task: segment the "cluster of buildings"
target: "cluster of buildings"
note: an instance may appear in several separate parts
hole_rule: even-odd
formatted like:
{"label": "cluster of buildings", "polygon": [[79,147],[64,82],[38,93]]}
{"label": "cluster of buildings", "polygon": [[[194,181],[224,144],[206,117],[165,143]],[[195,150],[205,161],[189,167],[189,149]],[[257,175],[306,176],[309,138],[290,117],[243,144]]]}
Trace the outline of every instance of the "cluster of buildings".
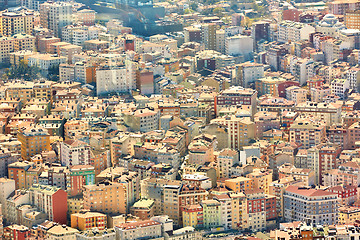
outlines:
{"label": "cluster of buildings", "polygon": [[[97,13],[83,4],[74,2],[27,0],[20,3],[6,1],[5,5],[17,6],[0,11],[0,66],[4,69],[0,84],[0,239],[48,239],[84,240],[89,239],[152,239],[163,240],[232,239],[267,240],[358,239],[360,235],[360,202],[358,189],[360,177],[360,0],[299,3],[295,1],[263,4],[267,14],[259,21],[251,21],[260,11],[252,11],[254,5],[245,3],[232,6],[223,2],[198,6],[182,2],[137,2],[137,7],[153,5],[164,10],[168,22],[182,22],[183,30],[143,37],[117,18],[97,24]],[[146,23],[144,16],[136,16]],[[24,80],[30,74],[34,79]]]}

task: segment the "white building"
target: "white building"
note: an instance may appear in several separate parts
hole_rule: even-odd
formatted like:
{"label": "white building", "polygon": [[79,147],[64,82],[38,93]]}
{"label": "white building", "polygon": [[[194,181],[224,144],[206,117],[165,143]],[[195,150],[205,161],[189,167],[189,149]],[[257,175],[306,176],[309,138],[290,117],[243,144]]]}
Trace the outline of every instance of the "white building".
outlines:
{"label": "white building", "polygon": [[87,143],[77,140],[68,140],[60,143],[60,160],[62,165],[65,166],[86,165],[90,165],[90,147]]}
{"label": "white building", "polygon": [[225,30],[221,29],[216,31],[216,51],[221,52],[219,53],[225,54],[225,38],[226,38],[225,34]]}
{"label": "white building", "polygon": [[145,221],[132,222],[124,223],[119,225],[115,227],[116,235],[117,239],[127,240],[138,239],[147,237],[148,238],[160,238],[162,235],[162,224],[158,222],[150,220],[143,220]]}
{"label": "white building", "polygon": [[344,24],[340,22],[336,16],[332,14],[328,14],[323,17],[323,18],[316,26],[316,32],[319,32],[331,37],[337,37],[337,35],[338,31],[346,28]]}
{"label": "white building", "polygon": [[72,8],[72,4],[65,2],[47,2],[40,5],[40,21],[43,27],[47,28],[53,31],[56,37],[57,36],[62,36],[61,34],[62,28],[72,23],[72,12],[73,14]]}
{"label": "white building", "polygon": [[243,87],[248,88],[250,83],[255,83],[255,81],[259,79],[264,77],[264,66],[263,64],[247,62],[235,66],[235,67],[232,71],[232,80],[234,85],[239,85]]}
{"label": "white building", "polygon": [[96,70],[97,95],[103,95],[113,93],[127,93],[136,88],[136,82],[135,84],[136,79],[135,74],[132,67],[132,63],[130,63],[121,67],[108,68],[104,68]]}
{"label": "white building", "polygon": [[240,35],[236,35],[236,36],[227,37],[225,42],[226,46],[226,54],[234,56],[243,55],[247,61],[251,59],[251,55],[253,52],[253,39],[249,36]]}
{"label": "white building", "polygon": [[46,71],[51,67],[56,66],[56,67],[61,64],[67,62],[67,57],[62,56],[58,56],[50,54],[36,54],[38,55],[33,55],[28,58],[28,65],[31,66],[36,66],[40,68],[41,70]]}
{"label": "white building", "polygon": [[289,41],[294,42],[302,40],[309,40],[309,36],[310,34],[315,32],[315,28],[307,24],[296,22],[285,20],[287,21],[283,21],[278,24],[278,37],[277,41],[283,43],[285,43]]}
{"label": "white building", "polygon": [[346,71],[346,78],[349,82],[349,88],[352,89],[357,90],[358,92],[358,87],[360,80],[360,68],[356,67],[351,67],[350,69]]}
{"label": "white building", "polygon": [[297,104],[308,101],[307,100],[307,90],[299,87],[297,86],[293,86],[286,88],[286,99],[293,101]]}
{"label": "white building", "polygon": [[348,90],[350,87],[350,83],[348,79],[334,79],[331,83],[331,93],[338,96],[343,99],[344,99],[346,90]]}
{"label": "white building", "polygon": [[7,207],[7,203],[6,199],[15,191],[15,181],[11,179],[1,178],[0,179],[0,204],[2,209],[0,210],[4,216],[5,219],[7,215],[7,210],[6,212]]}

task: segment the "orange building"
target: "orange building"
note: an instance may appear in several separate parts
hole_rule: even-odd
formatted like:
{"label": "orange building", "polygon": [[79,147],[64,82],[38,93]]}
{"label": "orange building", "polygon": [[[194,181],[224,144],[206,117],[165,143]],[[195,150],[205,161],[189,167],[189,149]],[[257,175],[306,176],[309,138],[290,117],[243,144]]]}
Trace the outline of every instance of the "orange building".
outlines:
{"label": "orange building", "polygon": [[44,151],[50,151],[50,136],[48,132],[44,129],[37,127],[31,126],[29,127],[20,129],[17,136],[19,142],[20,140],[21,144],[21,157],[26,160],[29,160],[31,157]]}
{"label": "orange building", "polygon": [[225,180],[225,186],[229,188],[235,192],[236,193],[243,192],[246,190],[253,190],[254,181],[252,179],[244,177],[236,177],[238,178],[229,179]]}
{"label": "orange building", "polygon": [[8,176],[9,178],[14,180],[15,182],[16,189],[25,189],[26,187],[26,172],[33,164],[33,163],[25,161],[21,162],[16,162],[8,165]]}
{"label": "orange building", "polygon": [[96,228],[99,230],[104,230],[107,226],[107,216],[104,214],[96,212],[87,212],[83,213],[76,213],[71,215],[71,226],[72,228],[76,228],[82,231],[90,230],[91,229]]}

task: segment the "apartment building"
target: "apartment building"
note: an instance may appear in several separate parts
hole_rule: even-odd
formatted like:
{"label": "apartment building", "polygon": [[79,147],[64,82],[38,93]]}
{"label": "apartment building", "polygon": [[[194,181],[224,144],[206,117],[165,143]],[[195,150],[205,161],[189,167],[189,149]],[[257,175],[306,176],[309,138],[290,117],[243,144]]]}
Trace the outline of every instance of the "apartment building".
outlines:
{"label": "apartment building", "polygon": [[326,122],[327,127],[328,126],[332,126],[332,125],[341,123],[341,116],[342,108],[341,104],[335,103],[329,103],[321,102],[323,103],[309,102],[301,102],[303,103],[299,103],[295,108],[295,111],[304,116],[313,117],[317,117],[322,121]]}
{"label": "apartment building", "polygon": [[120,238],[118,239],[129,240],[142,238],[149,237],[156,238],[160,238],[162,235],[162,224],[158,222],[150,220],[143,220],[145,221],[132,222],[120,224],[120,225],[115,227],[115,231],[117,236]]}
{"label": "apartment building", "polygon": [[289,131],[290,136],[289,141],[292,142],[300,143],[302,148],[307,148],[320,144],[325,139],[326,135],[325,127],[326,128],[325,124],[323,124],[319,122],[314,122],[310,121],[307,119],[298,119],[292,124],[291,125]]}
{"label": "apartment building", "polygon": [[110,213],[125,214],[129,213],[131,205],[138,199],[139,195],[140,188],[139,175],[134,172],[129,172],[129,176],[125,174],[117,178],[113,181],[105,180],[101,181],[94,185],[88,185],[84,186],[84,209],[88,209],[92,211],[97,211],[105,213]]}
{"label": "apartment building", "polygon": [[59,188],[46,185],[35,184],[29,189],[29,193],[30,203],[35,206],[41,211],[47,214],[49,220],[63,224],[66,224],[67,220],[67,193],[63,190]]}
{"label": "apartment building", "polygon": [[251,140],[255,138],[256,134],[256,128],[255,123],[248,118],[244,118],[240,116],[232,115],[231,116],[227,116],[221,117],[211,120],[211,123],[214,123],[226,126],[228,129],[229,147],[237,149],[239,147],[248,145]]}
{"label": "apartment building", "polygon": [[256,80],[264,77],[264,64],[245,62],[247,63],[243,63],[236,65],[232,71],[232,82],[234,85],[238,85],[244,87],[244,88],[248,88],[250,84],[255,82]]}
{"label": "apartment building", "polygon": [[215,107],[215,114],[218,115],[218,114],[221,109],[221,108],[235,106],[240,106],[240,105],[249,107],[252,114],[256,113],[256,105],[257,91],[254,90],[249,88],[245,88],[238,86],[234,86],[220,92],[215,98],[214,109]]}
{"label": "apartment building", "polygon": [[277,37],[278,42],[285,43],[291,41],[291,42],[295,42],[303,40],[309,40],[309,38],[310,34],[315,32],[315,28],[307,24],[286,20],[281,22],[278,25],[278,39]]}
{"label": "apartment building", "polygon": [[100,230],[103,230],[107,228],[107,216],[104,214],[96,212],[83,212],[79,213],[71,214],[71,227],[77,229],[81,231],[85,231],[90,230],[96,228]]}
{"label": "apartment building", "polygon": [[72,6],[70,3],[62,2],[45,2],[47,3],[40,4],[39,8],[40,16],[40,22],[42,26],[51,30],[54,32],[55,36],[60,37],[61,37],[62,29],[64,27],[71,24],[72,20]]}
{"label": "apartment building", "polygon": [[97,69],[96,72],[97,95],[105,95],[111,93],[128,93],[132,90],[136,88],[136,83],[135,70],[134,72],[131,65],[121,67],[105,68],[105,67]]}
{"label": "apartment building", "polygon": [[20,34],[24,33],[28,34],[32,34],[32,33],[34,26],[34,12],[27,10],[22,9],[24,10],[14,11],[9,11],[9,10],[1,12],[0,17],[1,26],[2,26],[0,35],[7,37],[10,37],[16,34]]}
{"label": "apartment building", "polygon": [[50,136],[47,131],[43,129],[38,127],[31,126],[27,128],[20,129],[18,135],[18,139],[21,143],[21,157],[26,160],[28,160],[33,156],[36,154],[39,154],[44,151],[50,151]]}
{"label": "apartment building", "polygon": [[285,221],[289,222],[298,221],[309,222],[316,225],[320,224],[323,225],[327,224],[329,225],[338,223],[338,201],[337,194],[322,190],[295,186],[290,186],[286,188],[284,195],[284,215]]}
{"label": "apartment building", "polygon": [[60,143],[60,160],[62,165],[65,166],[87,165],[90,165],[90,157],[91,159],[90,150],[90,146],[86,143],[82,141],[78,140],[68,140]]}

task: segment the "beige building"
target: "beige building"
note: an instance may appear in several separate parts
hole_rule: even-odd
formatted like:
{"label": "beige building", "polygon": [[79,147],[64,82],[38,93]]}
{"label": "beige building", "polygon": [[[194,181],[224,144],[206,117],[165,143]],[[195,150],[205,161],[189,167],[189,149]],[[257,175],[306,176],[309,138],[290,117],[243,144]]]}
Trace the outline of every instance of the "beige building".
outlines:
{"label": "beige building", "polygon": [[27,50],[34,51],[36,50],[35,43],[36,38],[34,36],[23,33],[18,33],[20,34],[13,35],[12,37],[14,40],[14,51]]}
{"label": "beige building", "polygon": [[140,187],[139,176],[136,172],[129,172],[129,175],[123,175],[118,178],[113,182],[106,180],[100,182],[94,185],[86,185],[84,188],[84,209],[88,209],[92,211],[97,211],[107,213],[128,214],[130,210],[131,205],[138,199]]}
{"label": "beige building", "polygon": [[44,71],[48,71],[49,68],[54,66],[57,67],[58,67],[59,64],[64,63],[67,61],[67,58],[62,56],[56,56],[49,54],[38,54],[36,55],[31,56],[28,58],[28,62],[30,66],[36,66],[40,68],[40,69]]}
{"label": "beige building", "polygon": [[303,148],[307,148],[320,144],[325,139],[326,135],[326,125],[319,122],[314,122],[307,119],[300,119],[291,124],[289,132],[290,136],[289,141],[292,142],[300,143],[301,144]]}
{"label": "beige building", "polygon": [[0,40],[0,63],[9,63],[9,54],[14,51],[14,39],[10,37],[1,37]]}
{"label": "beige building", "polygon": [[306,116],[312,117],[314,116],[319,118],[319,120],[326,122],[327,126],[331,126],[335,124],[341,123],[341,114],[342,108],[341,110],[342,105],[337,103],[324,103],[308,102],[304,102],[299,104],[294,108],[297,112]]}
{"label": "beige building", "polygon": [[120,225],[115,227],[116,234],[119,238],[120,239],[124,240],[128,240],[144,238],[161,239],[162,233],[162,224],[159,222],[154,221],[150,220],[143,220],[145,221],[132,222],[120,224]]}
{"label": "beige building", "polygon": [[346,28],[351,29],[356,29],[360,30],[360,10],[356,9],[358,10],[347,10],[345,14],[345,22]]}
{"label": "beige building", "polygon": [[20,61],[28,62],[28,59],[29,57],[34,55],[38,53],[35,52],[30,50],[20,50],[22,51],[18,51],[10,53],[9,54],[9,60],[11,65],[18,65]]}
{"label": "beige building", "polygon": [[34,13],[30,11],[26,10],[22,10],[20,11],[7,11],[1,12],[0,17],[1,32],[0,34],[3,36],[12,36],[15,34],[24,33],[28,34],[32,34],[32,33],[34,26]]}
{"label": "beige building", "polygon": [[229,143],[229,147],[235,149],[239,148],[243,146],[249,145],[250,140],[254,138],[255,136],[256,131],[255,127],[255,123],[250,120],[250,118],[244,118],[235,116],[237,115],[233,115],[231,116],[227,116],[211,120],[211,123],[215,123],[220,124],[227,126],[228,130]]}
{"label": "beige building", "polygon": [[307,95],[308,91],[305,89],[301,88],[297,86],[292,86],[287,88],[286,89],[286,98],[289,100],[293,101],[297,104],[302,103],[307,101]]}

